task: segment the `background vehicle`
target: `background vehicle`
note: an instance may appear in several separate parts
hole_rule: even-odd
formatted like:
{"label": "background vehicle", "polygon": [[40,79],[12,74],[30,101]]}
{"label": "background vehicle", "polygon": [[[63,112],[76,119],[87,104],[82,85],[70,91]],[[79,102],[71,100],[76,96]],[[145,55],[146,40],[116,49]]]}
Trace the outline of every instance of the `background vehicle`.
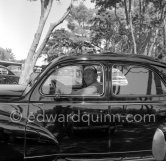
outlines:
{"label": "background vehicle", "polygon": [[[122,160],[148,160],[153,159],[164,160],[166,153],[165,130],[166,106],[166,64],[150,58],[142,56],[132,56],[110,53],[105,53],[98,55],[87,55],[57,58],[49,65],[34,79],[34,83],[27,86],[19,85],[0,85],[0,160],[17,160],[28,159],[33,160],[37,159],[58,160],[62,159],[71,161],[74,160],[85,160],[89,159],[96,160],[116,160],[120,158]],[[97,93],[94,95],[72,95],[72,89],[80,89],[84,87],[82,73],[85,67],[90,65],[95,66],[98,71],[99,77],[98,82],[103,85],[103,90],[101,94]],[[9,153],[13,155],[6,155]]]}
{"label": "background vehicle", "polygon": [[18,84],[19,78],[19,77],[15,75],[12,71],[10,71],[7,67],[0,65],[0,84]]}
{"label": "background vehicle", "polygon": [[[20,75],[21,74],[22,66],[24,64],[20,63],[7,61],[0,61],[0,84],[18,84]],[[30,80],[31,79],[30,81],[33,81],[37,76],[45,67],[46,66],[35,66],[34,69],[33,75],[32,73]]]}
{"label": "background vehicle", "polygon": [[7,61],[2,61],[1,59],[0,64],[0,65],[4,66],[14,73],[15,75],[20,76],[21,71],[22,67],[22,63],[13,62]]}

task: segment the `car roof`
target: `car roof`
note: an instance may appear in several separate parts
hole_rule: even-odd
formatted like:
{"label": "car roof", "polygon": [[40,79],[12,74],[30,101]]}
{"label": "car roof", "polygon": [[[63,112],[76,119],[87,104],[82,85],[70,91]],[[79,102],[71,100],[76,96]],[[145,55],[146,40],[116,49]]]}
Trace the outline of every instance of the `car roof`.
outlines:
{"label": "car roof", "polygon": [[0,65],[7,67],[12,65],[21,67],[22,65],[22,63],[13,62],[9,61],[6,61],[0,60]]}
{"label": "car roof", "polygon": [[133,62],[152,64],[160,66],[162,66],[166,67],[166,63],[158,59],[154,59],[154,58],[148,56],[140,55],[132,54],[134,55],[128,54],[117,53],[107,52],[103,52],[105,53],[97,54],[88,55],[90,54],[84,54],[77,56],[66,56],[58,57],[57,59],[53,60],[51,64],[57,62],[64,62],[84,60],[107,60],[124,61]]}
{"label": "car roof", "polygon": [[8,68],[2,65],[0,65],[0,67],[2,67],[8,69]]}

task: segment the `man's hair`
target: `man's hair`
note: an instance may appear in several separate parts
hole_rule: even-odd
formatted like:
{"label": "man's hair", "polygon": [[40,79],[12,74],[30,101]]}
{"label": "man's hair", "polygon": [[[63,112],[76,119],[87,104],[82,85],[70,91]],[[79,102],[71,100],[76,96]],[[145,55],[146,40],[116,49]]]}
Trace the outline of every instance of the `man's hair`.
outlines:
{"label": "man's hair", "polygon": [[86,66],[84,69],[84,71],[88,70],[92,70],[93,72],[97,74],[97,69],[93,66]]}

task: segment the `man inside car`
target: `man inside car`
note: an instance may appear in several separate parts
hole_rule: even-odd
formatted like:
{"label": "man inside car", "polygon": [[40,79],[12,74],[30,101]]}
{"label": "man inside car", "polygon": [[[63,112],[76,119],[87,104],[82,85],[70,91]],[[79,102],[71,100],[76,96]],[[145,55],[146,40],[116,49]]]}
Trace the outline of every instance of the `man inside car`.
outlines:
{"label": "man inside car", "polygon": [[97,69],[93,66],[88,66],[86,67],[85,68],[83,73],[83,77],[86,87],[75,91],[71,91],[73,92],[70,94],[77,95],[92,95],[101,94],[102,92],[102,86],[97,80]]}

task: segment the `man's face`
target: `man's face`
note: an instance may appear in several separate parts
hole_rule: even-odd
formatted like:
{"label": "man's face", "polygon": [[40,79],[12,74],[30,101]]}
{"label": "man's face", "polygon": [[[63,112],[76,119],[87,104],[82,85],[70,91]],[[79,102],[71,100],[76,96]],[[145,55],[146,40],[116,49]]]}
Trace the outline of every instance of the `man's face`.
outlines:
{"label": "man's face", "polygon": [[84,79],[85,82],[87,86],[95,82],[96,81],[96,77],[97,77],[95,72],[93,70],[89,69],[88,69],[86,70],[85,70],[83,75]]}

